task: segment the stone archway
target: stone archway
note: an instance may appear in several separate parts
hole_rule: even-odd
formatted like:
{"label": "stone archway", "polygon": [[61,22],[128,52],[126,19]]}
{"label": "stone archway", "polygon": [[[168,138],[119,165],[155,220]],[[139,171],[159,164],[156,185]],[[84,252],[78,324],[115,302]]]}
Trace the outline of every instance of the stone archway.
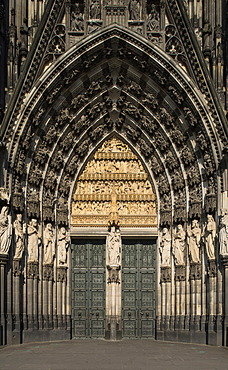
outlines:
{"label": "stone archway", "polygon": [[[15,286],[23,286],[23,295],[19,296],[19,290],[15,289],[12,298],[17,324],[14,329],[7,329],[11,336],[13,331],[16,339],[23,330],[23,340],[37,339],[41,336],[52,338],[60,332],[63,338],[70,336],[71,308],[71,264],[70,251],[66,231],[70,226],[71,204],[77,178],[96,147],[116,130],[143,160],[150,175],[156,196],[160,251],[161,256],[165,244],[168,249],[170,258],[165,264],[158,257],[157,304],[157,336],[164,339],[167,332],[175,339],[182,330],[187,337],[191,323],[194,328],[193,332],[199,331],[200,340],[204,341],[205,332],[202,328],[207,327],[207,336],[215,340],[217,333],[214,329],[214,317],[222,314],[222,297],[218,298],[213,287],[222,280],[217,279],[219,252],[212,241],[213,253],[209,256],[201,243],[200,261],[195,261],[188,249],[187,230],[189,235],[193,232],[192,221],[198,221],[202,241],[206,242],[206,236],[202,234],[203,225],[208,223],[206,215],[211,216],[213,229],[224,203],[221,193],[225,193],[222,176],[218,176],[225,139],[224,130],[215,107],[207,97],[203,97],[195,85],[178,65],[159,49],[146,41],[141,36],[117,26],[110,26],[87,38],[64,54],[53,66],[46,70],[34,87],[26,96],[16,116],[7,123],[4,134],[7,156],[4,183],[11,195],[11,201],[6,197],[1,200],[10,210],[16,233],[16,214],[22,214],[21,228],[25,224],[24,254],[16,258],[17,242],[4,256],[10,271],[7,284],[13,279]],[[29,259],[30,235],[34,236],[38,253],[35,260]],[[184,253],[179,260],[173,251],[179,237],[183,239]],[[60,244],[68,249],[65,266],[57,260]],[[51,253],[47,263],[44,249],[48,247]],[[207,288],[201,283],[207,271]],[[23,313],[25,324],[22,331],[20,317]],[[25,277],[23,285],[21,277],[22,271]],[[205,296],[211,302],[207,306]],[[195,301],[201,301],[196,309]],[[4,318],[4,328],[8,325]],[[191,298],[187,295],[191,289]]]}

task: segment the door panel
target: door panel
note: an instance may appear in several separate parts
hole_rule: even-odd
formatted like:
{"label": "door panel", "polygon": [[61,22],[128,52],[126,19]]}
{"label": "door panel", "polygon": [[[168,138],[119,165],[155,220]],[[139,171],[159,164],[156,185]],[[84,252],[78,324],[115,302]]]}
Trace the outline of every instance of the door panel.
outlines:
{"label": "door panel", "polygon": [[131,338],[135,337],[148,338],[154,337],[155,333],[155,284],[156,246],[155,241],[147,240],[136,241],[134,240],[123,240],[122,245],[122,308],[123,336],[126,337]]}
{"label": "door panel", "polygon": [[74,241],[72,246],[73,252],[72,262],[73,286],[72,303],[73,325],[73,337],[77,338],[94,337],[92,338],[104,337],[105,323],[105,240],[88,240],[85,242],[81,241]]}

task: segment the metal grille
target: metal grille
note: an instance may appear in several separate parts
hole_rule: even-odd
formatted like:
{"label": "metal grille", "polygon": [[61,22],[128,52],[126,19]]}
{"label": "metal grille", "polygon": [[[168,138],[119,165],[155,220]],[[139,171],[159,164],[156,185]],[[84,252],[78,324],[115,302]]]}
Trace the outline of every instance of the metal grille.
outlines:
{"label": "metal grille", "polygon": [[73,338],[84,338],[88,337],[95,338],[104,337],[105,325],[105,240],[88,240],[85,242],[81,241],[74,241],[72,246],[73,250],[72,266],[73,282],[72,307],[73,327]]}
{"label": "metal grille", "polygon": [[156,260],[156,242],[152,240],[143,240],[139,241],[131,240],[123,240],[122,259],[122,328],[124,337],[133,338],[137,337],[142,338],[150,338],[155,336],[155,291],[156,287],[155,282],[156,276],[155,272]]}

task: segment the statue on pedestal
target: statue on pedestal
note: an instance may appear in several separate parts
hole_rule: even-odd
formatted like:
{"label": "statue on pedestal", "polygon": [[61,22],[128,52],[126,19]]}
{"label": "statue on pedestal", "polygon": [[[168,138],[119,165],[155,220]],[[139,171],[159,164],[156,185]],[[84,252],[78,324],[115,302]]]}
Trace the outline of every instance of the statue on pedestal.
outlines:
{"label": "statue on pedestal", "polygon": [[39,245],[41,244],[41,240],[40,235],[38,232],[38,224],[37,219],[32,219],[29,224],[27,229],[28,239],[28,263],[38,263],[39,255]]}
{"label": "statue on pedestal", "polygon": [[219,234],[220,254],[222,256],[227,256],[228,258],[228,216],[227,214],[222,216],[220,222],[221,228]]}
{"label": "statue on pedestal", "polygon": [[10,221],[9,210],[8,206],[3,206],[1,210],[0,217],[0,254],[4,255],[8,255],[9,249],[11,244],[12,234],[12,226]]}
{"label": "statue on pedestal", "polygon": [[14,259],[20,260],[22,257],[24,249],[24,243],[25,229],[25,225],[23,225],[22,218],[22,214],[18,214],[16,215],[16,219],[14,222],[13,227],[14,225],[15,244],[15,250]]}
{"label": "statue on pedestal", "polygon": [[208,214],[207,217],[207,223],[204,229],[204,233],[203,233],[205,238],[206,250],[207,256],[209,260],[215,260],[215,244],[216,228],[216,224],[212,215]]}
{"label": "statue on pedestal", "polygon": [[177,227],[176,233],[174,235],[174,246],[173,251],[176,265],[181,265],[181,266],[185,265],[185,242],[186,234],[184,230],[183,231],[183,227],[180,223]]}
{"label": "statue on pedestal", "polygon": [[53,227],[51,223],[48,223],[44,231],[44,237],[43,241],[44,245],[44,261],[43,259],[44,265],[52,265],[55,254],[55,247],[54,238]]}
{"label": "statue on pedestal", "polygon": [[161,266],[166,267],[164,266],[170,267],[170,261],[171,243],[171,236],[169,231],[167,228],[163,228],[162,233],[162,237],[160,245],[161,262]]}
{"label": "statue on pedestal", "polygon": [[193,220],[191,230],[189,230],[187,234],[188,236],[189,253],[191,258],[191,261],[194,263],[200,263],[200,246],[201,234],[201,230],[198,224],[198,222],[197,220]]}
{"label": "statue on pedestal", "polygon": [[69,246],[70,242],[70,240],[68,236],[67,237],[67,232],[65,227],[61,227],[58,236],[58,266],[66,266],[67,264],[67,250]]}

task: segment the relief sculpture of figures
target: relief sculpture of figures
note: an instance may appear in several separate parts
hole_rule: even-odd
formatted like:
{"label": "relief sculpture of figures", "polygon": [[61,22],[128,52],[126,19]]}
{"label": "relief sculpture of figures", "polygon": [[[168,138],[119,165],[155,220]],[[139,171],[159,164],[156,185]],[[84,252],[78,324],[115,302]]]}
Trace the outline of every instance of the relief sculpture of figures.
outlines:
{"label": "relief sculpture of figures", "polygon": [[221,228],[219,234],[220,251],[220,255],[223,256],[228,256],[228,215],[226,214],[221,217],[221,222],[220,220]]}
{"label": "relief sculpture of figures", "polygon": [[0,217],[0,254],[7,255],[8,255],[9,249],[11,244],[12,234],[12,226],[10,220],[9,212],[9,208],[7,206],[3,206],[1,210]]}
{"label": "relief sculpture of figures", "polygon": [[71,30],[74,31],[83,31],[84,29],[84,25],[83,16],[81,12],[80,13],[80,8],[78,3],[76,3],[75,6],[75,12],[74,10],[71,14]]}
{"label": "relief sculpture of figures", "polygon": [[23,225],[22,218],[22,214],[18,214],[16,215],[16,219],[14,222],[13,227],[14,225],[15,244],[15,250],[14,259],[20,260],[22,257],[24,249],[24,243],[25,229],[25,225]]}
{"label": "relief sculpture of figures", "polygon": [[174,243],[173,252],[175,260],[175,264],[178,265],[185,265],[185,242],[186,234],[184,230],[183,231],[183,227],[180,223],[177,227],[176,233],[174,235]]}
{"label": "relief sculpture of figures", "polygon": [[44,245],[44,265],[52,265],[55,253],[55,247],[54,236],[53,227],[51,223],[48,223],[45,228],[44,233],[44,237],[43,241]]}
{"label": "relief sculpture of figures", "polygon": [[39,246],[41,243],[40,234],[39,236],[38,229],[38,224],[37,219],[32,219],[29,224],[27,229],[28,239],[28,263],[38,263],[39,253]]}
{"label": "relief sculpture of figures", "polygon": [[58,266],[66,266],[67,264],[67,250],[69,246],[70,242],[70,240],[68,236],[67,237],[67,232],[65,227],[61,227],[58,236]]}
{"label": "relief sculpture of figures", "polygon": [[120,266],[121,256],[121,237],[119,229],[118,228],[117,230],[115,226],[112,226],[110,231],[107,236],[106,241],[106,246],[108,253],[108,264],[110,267],[115,266]]}
{"label": "relief sculpture of figures", "polygon": [[165,267],[166,266],[170,267],[170,261],[171,243],[171,236],[169,231],[167,228],[163,228],[162,232],[162,236],[160,246],[161,262],[161,266]]}
{"label": "relief sculpture of figures", "polygon": [[198,224],[198,222],[197,220],[193,220],[191,230],[188,230],[188,234],[187,232],[188,238],[189,252],[191,259],[192,262],[195,263],[200,263],[200,246],[201,234],[201,230]]}
{"label": "relief sculpture of figures", "polygon": [[140,2],[137,0],[130,0],[129,6],[130,20],[139,20],[140,18]]}
{"label": "relief sculpture of figures", "polygon": [[207,256],[209,260],[215,260],[215,244],[216,228],[216,224],[212,215],[208,214],[207,217],[207,223],[204,229],[204,235],[205,239],[206,249]]}

